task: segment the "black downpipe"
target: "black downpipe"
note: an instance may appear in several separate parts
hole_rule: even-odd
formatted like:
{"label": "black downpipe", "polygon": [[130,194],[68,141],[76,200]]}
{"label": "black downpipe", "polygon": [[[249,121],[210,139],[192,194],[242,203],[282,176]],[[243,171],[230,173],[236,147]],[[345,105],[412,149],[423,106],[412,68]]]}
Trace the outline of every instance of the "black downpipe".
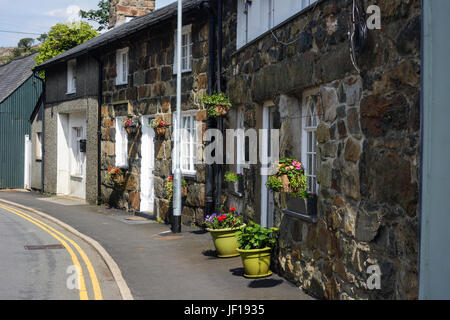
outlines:
{"label": "black downpipe", "polygon": [[41,81],[42,81],[43,88],[42,95],[41,116],[42,120],[42,131],[41,152],[41,189],[40,191],[42,195],[44,192],[44,187],[45,157],[45,114],[46,92],[46,83],[45,79],[38,77],[34,72],[33,76]]}
{"label": "black downpipe", "polygon": [[[208,75],[208,89],[210,96],[214,90],[215,66],[215,53],[214,49],[215,31],[215,16],[213,10],[212,0],[208,0],[210,1],[204,3],[208,10],[209,36],[208,43],[209,41],[209,55],[208,59],[209,64]],[[206,167],[206,214],[209,215],[214,212],[215,199],[214,198],[214,183],[215,179],[214,174],[214,165],[208,164]],[[216,122],[214,119],[208,118],[207,123],[208,128],[216,128]]]}
{"label": "black downpipe", "polygon": [[[217,49],[218,55],[217,60],[218,64],[217,69],[217,88],[219,93],[222,92],[222,65],[223,29],[222,21],[223,17],[223,0],[218,0],[218,15],[217,19],[218,25],[218,32]],[[220,208],[222,201],[223,166],[223,164],[217,164],[216,178],[217,188],[217,195],[216,202],[217,208]],[[223,135],[223,116],[219,116],[217,120],[217,127]]]}

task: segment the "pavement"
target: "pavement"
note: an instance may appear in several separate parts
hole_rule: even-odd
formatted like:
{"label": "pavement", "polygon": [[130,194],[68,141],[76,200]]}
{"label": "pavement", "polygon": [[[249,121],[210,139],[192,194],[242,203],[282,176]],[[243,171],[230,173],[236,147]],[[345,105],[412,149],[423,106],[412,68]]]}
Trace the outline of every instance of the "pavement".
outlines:
{"label": "pavement", "polygon": [[199,229],[182,226],[182,234],[172,234],[168,225],[130,215],[123,211],[90,205],[74,199],[57,197],[49,197],[33,192],[12,191],[0,192],[0,198],[12,202],[40,211],[70,226],[99,244],[116,263],[134,299],[157,300],[309,300],[313,299],[291,283],[275,274],[270,277],[262,279],[248,279],[243,276],[243,269],[240,257],[224,259],[217,258],[210,234]]}

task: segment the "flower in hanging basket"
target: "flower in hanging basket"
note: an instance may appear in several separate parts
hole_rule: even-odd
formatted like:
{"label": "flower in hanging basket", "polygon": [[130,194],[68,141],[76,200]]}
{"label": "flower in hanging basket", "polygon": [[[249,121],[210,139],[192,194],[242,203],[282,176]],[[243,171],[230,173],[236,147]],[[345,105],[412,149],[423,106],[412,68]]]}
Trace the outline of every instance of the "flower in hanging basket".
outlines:
{"label": "flower in hanging basket", "polygon": [[161,136],[165,135],[167,124],[166,122],[160,119],[152,119],[150,123],[151,127],[155,130],[156,134]]}
{"label": "flower in hanging basket", "polygon": [[215,93],[211,95],[206,95],[202,97],[201,102],[206,105],[207,116],[210,118],[214,118],[219,116],[223,116],[227,114],[228,110],[232,105],[229,99],[224,93],[221,93],[217,94]]}
{"label": "flower in hanging basket", "polygon": [[130,118],[123,120],[123,126],[128,134],[131,135],[136,134],[137,130],[137,126]]}
{"label": "flower in hanging basket", "polygon": [[305,193],[308,189],[307,178],[305,174],[303,165],[295,159],[291,158],[284,158],[279,161],[278,173],[269,177],[266,185],[269,190],[276,192],[281,192],[288,193],[295,197],[305,198]]}
{"label": "flower in hanging basket", "polygon": [[114,185],[119,186],[123,186],[125,182],[123,171],[119,168],[112,167],[108,169],[107,178],[107,180],[113,183]]}

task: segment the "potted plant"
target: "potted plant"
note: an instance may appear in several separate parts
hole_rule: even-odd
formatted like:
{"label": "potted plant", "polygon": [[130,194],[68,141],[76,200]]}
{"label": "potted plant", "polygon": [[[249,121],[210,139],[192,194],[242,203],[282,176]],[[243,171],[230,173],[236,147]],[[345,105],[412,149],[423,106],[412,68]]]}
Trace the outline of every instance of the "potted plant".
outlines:
{"label": "potted plant", "polygon": [[241,173],[236,173],[232,172],[228,171],[230,172],[226,172],[224,177],[225,181],[229,183],[229,188],[235,192],[241,194],[245,193],[244,192],[244,175]]}
{"label": "potted plant", "polygon": [[229,99],[224,93],[221,93],[217,94],[215,93],[211,95],[206,95],[202,97],[201,102],[207,106],[206,110],[207,112],[207,116],[210,118],[215,118],[217,117],[226,115],[228,112],[228,110],[232,105]]}
{"label": "potted plant", "polygon": [[[171,200],[173,196],[173,180],[174,180],[173,176],[169,176],[166,181],[165,186],[165,188],[167,196],[167,200],[171,201]],[[182,197],[186,197],[188,193],[188,185],[185,179],[183,177],[182,180]]]}
{"label": "potted plant", "polygon": [[305,193],[308,189],[307,182],[307,178],[304,172],[303,166],[300,162],[295,159],[291,158],[284,158],[280,159],[277,173],[269,177],[266,185],[269,190],[276,192],[280,192],[289,193],[291,196],[303,198]]}
{"label": "potted plant", "polygon": [[150,123],[151,127],[154,129],[155,133],[159,136],[164,136],[166,132],[166,128],[167,126],[166,122],[160,119],[152,119]]}
{"label": "potted plant", "polygon": [[121,187],[125,184],[125,179],[123,171],[119,168],[116,168],[112,167],[108,169],[107,177],[106,175],[107,181],[108,181],[114,185],[114,186]]}
{"label": "potted plant", "polygon": [[271,229],[262,227],[258,224],[251,222],[249,225],[244,227],[236,233],[240,247],[238,251],[241,257],[245,271],[244,276],[248,278],[260,278],[272,275],[272,271],[270,270],[271,252],[277,241],[277,228],[271,228]]}
{"label": "potted plant", "polygon": [[123,120],[123,126],[125,129],[128,135],[135,135],[137,132],[137,124],[133,122],[130,118]]}
{"label": "potted plant", "polygon": [[239,246],[238,240],[236,236],[236,231],[245,226],[239,213],[237,213],[235,207],[231,207],[226,211],[222,206],[222,213],[218,214],[215,213],[206,217],[205,222],[206,230],[211,234],[218,257],[223,258],[227,258],[239,256],[239,252],[237,250]]}

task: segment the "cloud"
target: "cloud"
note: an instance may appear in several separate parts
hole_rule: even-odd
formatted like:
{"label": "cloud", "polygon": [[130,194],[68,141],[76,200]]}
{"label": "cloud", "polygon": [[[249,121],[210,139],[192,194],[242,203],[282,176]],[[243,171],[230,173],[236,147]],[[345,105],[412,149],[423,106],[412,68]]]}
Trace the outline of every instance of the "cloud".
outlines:
{"label": "cloud", "polygon": [[47,16],[55,17],[60,18],[66,19],[67,22],[74,22],[80,20],[79,11],[80,11],[80,7],[76,5],[71,5],[64,9],[58,9],[52,10],[46,13]]}

